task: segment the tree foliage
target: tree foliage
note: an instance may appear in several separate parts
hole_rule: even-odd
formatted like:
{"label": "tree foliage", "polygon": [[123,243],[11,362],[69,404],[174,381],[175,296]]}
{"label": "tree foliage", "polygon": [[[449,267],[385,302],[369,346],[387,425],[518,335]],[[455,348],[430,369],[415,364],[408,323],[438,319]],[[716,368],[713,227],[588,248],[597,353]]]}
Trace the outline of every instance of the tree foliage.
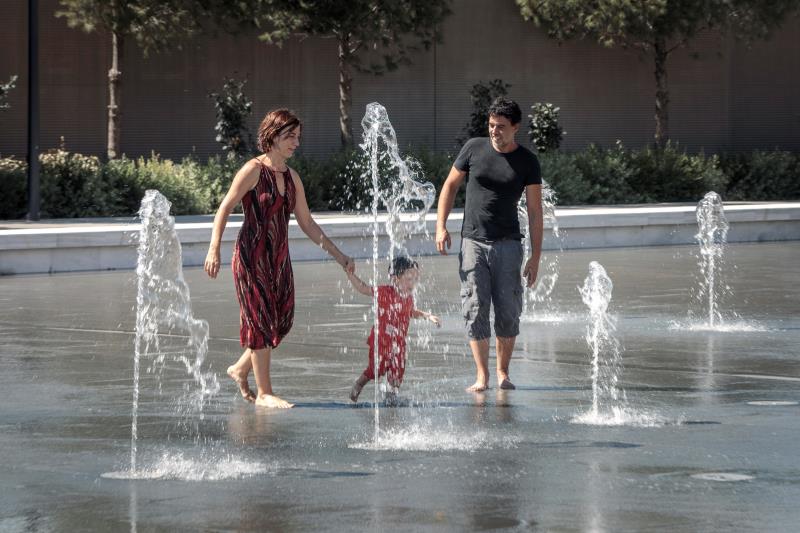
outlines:
{"label": "tree foliage", "polygon": [[484,137],[488,136],[488,110],[494,100],[499,97],[507,95],[511,85],[502,81],[501,79],[494,79],[487,83],[479,82],[472,87],[470,91],[470,98],[473,109],[470,115],[470,119],[464,129],[464,135],[456,140],[461,144],[474,137]]}
{"label": "tree foliage", "polygon": [[8,102],[8,96],[11,90],[15,88],[15,86],[17,79],[17,75],[12,75],[8,82],[4,83],[0,83],[0,110],[6,110],[10,108],[10,104]]}
{"label": "tree foliage", "polygon": [[531,114],[528,115],[529,121],[529,129],[528,133],[532,143],[536,148],[539,153],[556,150],[559,148],[564,135],[566,134],[558,122],[560,109],[552,104],[538,102],[531,106]]}
{"label": "tree foliage", "polygon": [[162,49],[170,45],[180,45],[180,39],[197,33],[208,14],[203,3],[184,0],[59,0],[61,8],[55,15],[65,19],[69,27],[81,29],[86,32],[105,31],[132,38],[145,54]]}
{"label": "tree foliage", "polygon": [[715,30],[730,34],[748,43],[758,39],[765,39],[792,13],[800,8],[800,0],[532,0],[516,0],[523,17],[544,29],[549,36],[560,41],[575,38],[592,38],[607,47],[617,46],[639,50],[654,60],[656,84],[656,144],[663,146],[668,137],[668,95],[666,60],[672,52],[688,43],[701,32]]}
{"label": "tree foliage", "polygon": [[264,0],[262,15],[268,29],[260,37],[267,42],[278,44],[294,35],[332,37],[349,44],[346,52],[348,64],[361,72],[376,74],[381,74],[411,63],[411,54],[421,48],[427,49],[439,38],[438,25],[450,13],[448,0],[351,0],[344,2],[337,0]]}
{"label": "tree foliage", "polygon": [[419,49],[427,49],[440,38],[439,25],[450,12],[448,0],[309,0],[260,0],[259,23],[265,28],[260,37],[267,42],[279,45],[292,36],[316,36],[336,39],[338,46],[340,105],[340,123],[343,145],[352,144],[352,130],[350,121],[352,70],[379,75],[411,63],[412,54]]}
{"label": "tree foliage", "polygon": [[224,151],[230,156],[241,157],[250,153],[253,148],[253,139],[247,127],[247,117],[252,113],[252,102],[243,91],[246,80],[240,81],[230,78],[225,80],[222,90],[218,93],[214,92],[208,95],[214,102],[217,121],[214,128],[216,135],[215,140],[221,144]]}

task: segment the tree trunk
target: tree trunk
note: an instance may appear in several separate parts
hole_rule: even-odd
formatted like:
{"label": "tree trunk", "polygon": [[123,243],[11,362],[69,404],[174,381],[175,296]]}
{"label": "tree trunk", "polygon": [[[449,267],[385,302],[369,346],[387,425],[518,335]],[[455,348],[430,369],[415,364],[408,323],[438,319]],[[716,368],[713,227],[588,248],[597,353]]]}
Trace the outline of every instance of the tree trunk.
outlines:
{"label": "tree trunk", "polygon": [[655,68],[654,72],[656,84],[655,105],[655,115],[656,129],[654,138],[656,146],[663,148],[669,138],[669,126],[668,109],[669,99],[668,82],[666,64],[668,53],[666,47],[666,42],[662,39],[657,39],[654,45],[654,52]]}
{"label": "tree trunk", "polygon": [[123,37],[116,32],[112,32],[112,66],[108,73],[109,85],[108,126],[107,149],[107,156],[109,160],[117,158],[120,154],[120,115],[121,81],[120,60],[123,54]]}
{"label": "tree trunk", "polygon": [[350,113],[352,108],[352,77],[349,64],[350,56],[349,48],[350,44],[348,36],[340,34],[339,39],[338,65],[339,67],[339,99],[340,121],[340,130],[342,147],[345,148],[353,144],[353,137]]}

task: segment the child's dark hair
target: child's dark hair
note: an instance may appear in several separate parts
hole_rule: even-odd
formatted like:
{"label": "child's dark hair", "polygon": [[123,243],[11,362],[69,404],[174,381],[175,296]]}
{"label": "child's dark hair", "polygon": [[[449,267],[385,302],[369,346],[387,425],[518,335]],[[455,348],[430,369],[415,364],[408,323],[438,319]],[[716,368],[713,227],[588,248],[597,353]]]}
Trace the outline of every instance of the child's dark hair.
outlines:
{"label": "child's dark hair", "polygon": [[410,269],[418,268],[418,263],[407,256],[398,256],[393,259],[392,263],[389,268],[389,274],[393,276],[400,276]]}

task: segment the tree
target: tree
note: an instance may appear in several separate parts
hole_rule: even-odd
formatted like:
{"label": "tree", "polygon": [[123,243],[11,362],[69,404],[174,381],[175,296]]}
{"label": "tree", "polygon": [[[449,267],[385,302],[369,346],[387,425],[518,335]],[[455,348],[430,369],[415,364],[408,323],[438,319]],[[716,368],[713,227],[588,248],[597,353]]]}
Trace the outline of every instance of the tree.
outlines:
{"label": "tree", "polygon": [[221,0],[214,1],[168,0],[60,0],[61,10],[56,12],[56,16],[65,18],[69,27],[82,29],[87,32],[106,31],[111,35],[112,54],[111,65],[108,76],[109,88],[107,156],[112,160],[120,155],[120,130],[122,73],[121,63],[126,42],[131,38],[140,47],[145,55],[152,51],[158,51],[198,32],[201,27],[201,21],[207,20],[210,14],[220,7]]}
{"label": "tree", "polygon": [[637,49],[654,60],[655,89],[655,144],[663,148],[669,136],[667,59],[672,52],[684,46],[699,33],[708,30],[717,30],[730,33],[746,42],[767,38],[791,12],[796,11],[800,5],[799,0],[559,0],[516,0],[523,17],[544,29],[550,37],[562,41],[573,38],[593,38],[603,45]]}
{"label": "tree", "polygon": [[226,78],[221,93],[213,92],[209,94],[215,105],[217,122],[214,128],[216,135],[215,140],[221,144],[223,149],[231,158],[242,157],[250,153],[253,148],[253,140],[246,123],[248,117],[252,111],[252,101],[244,93],[244,86],[247,80],[237,81],[232,78]]}
{"label": "tree", "polygon": [[0,110],[6,110],[10,108],[10,105],[7,100],[10,92],[15,86],[17,79],[17,75],[12,75],[8,82],[4,83],[0,83]]}
{"label": "tree", "polygon": [[539,153],[558,150],[564,135],[566,134],[558,122],[560,108],[554,106],[550,103],[545,103],[537,102],[531,106],[531,114],[528,115],[529,121],[529,129],[528,133],[532,143],[536,148]]}
{"label": "tree", "polygon": [[410,54],[421,46],[427,49],[441,38],[437,27],[450,12],[447,0],[263,0],[262,23],[269,29],[260,36],[264,41],[279,45],[293,35],[335,38],[338,46],[340,131],[343,148],[353,143],[351,118],[352,98],[352,70],[379,75],[411,62]]}
{"label": "tree", "polygon": [[469,121],[464,128],[464,136],[457,139],[458,143],[463,145],[469,139],[475,137],[484,137],[488,135],[488,110],[494,100],[499,97],[506,96],[511,85],[502,81],[501,79],[495,79],[485,84],[481,82],[474,84],[470,92],[470,98],[473,108]]}

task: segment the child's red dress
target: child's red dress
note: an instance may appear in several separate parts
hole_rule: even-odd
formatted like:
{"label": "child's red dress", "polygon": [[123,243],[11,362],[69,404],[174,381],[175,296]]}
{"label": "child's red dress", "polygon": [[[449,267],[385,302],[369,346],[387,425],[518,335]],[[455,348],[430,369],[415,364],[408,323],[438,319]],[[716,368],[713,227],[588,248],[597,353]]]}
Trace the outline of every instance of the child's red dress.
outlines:
{"label": "child's red dress", "polygon": [[[393,285],[382,285],[377,288],[378,292],[378,321],[379,333],[378,337],[379,361],[379,376],[386,375],[388,383],[394,387],[399,387],[402,382],[405,368],[406,346],[406,337],[411,316],[414,309],[414,303],[411,295],[402,296]],[[369,348],[369,363],[363,374],[369,379],[374,379],[374,367],[375,363],[374,354],[375,340],[373,327],[367,341]]]}

